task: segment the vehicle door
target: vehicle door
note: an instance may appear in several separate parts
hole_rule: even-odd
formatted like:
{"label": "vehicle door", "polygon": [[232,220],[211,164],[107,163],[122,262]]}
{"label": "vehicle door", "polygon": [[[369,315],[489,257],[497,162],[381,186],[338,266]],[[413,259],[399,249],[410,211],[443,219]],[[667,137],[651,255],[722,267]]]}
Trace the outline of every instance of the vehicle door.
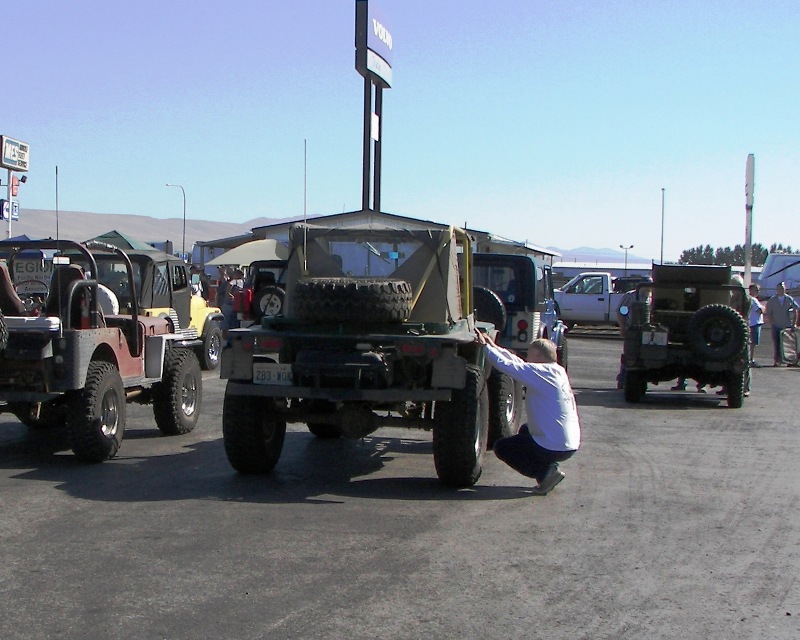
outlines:
{"label": "vehicle door", "polygon": [[581,322],[600,322],[607,321],[609,310],[609,292],[606,285],[606,277],[602,274],[587,274],[570,285],[561,296],[560,307],[563,318],[570,321]]}
{"label": "vehicle door", "polygon": [[190,327],[191,317],[191,304],[192,290],[188,272],[185,264],[180,262],[173,262],[168,264],[172,302],[171,306],[177,315],[181,330]]}

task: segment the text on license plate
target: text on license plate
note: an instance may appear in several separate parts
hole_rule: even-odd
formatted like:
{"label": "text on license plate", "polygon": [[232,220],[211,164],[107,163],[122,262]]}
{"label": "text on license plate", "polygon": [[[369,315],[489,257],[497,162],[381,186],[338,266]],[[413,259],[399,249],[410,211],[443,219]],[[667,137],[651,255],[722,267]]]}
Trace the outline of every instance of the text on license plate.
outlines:
{"label": "text on license plate", "polygon": [[651,331],[642,333],[642,345],[649,345],[666,346],[668,341],[668,336],[667,332],[659,331]]}
{"label": "text on license plate", "polygon": [[253,381],[255,384],[276,385],[293,385],[292,369],[291,364],[263,363],[253,363]]}

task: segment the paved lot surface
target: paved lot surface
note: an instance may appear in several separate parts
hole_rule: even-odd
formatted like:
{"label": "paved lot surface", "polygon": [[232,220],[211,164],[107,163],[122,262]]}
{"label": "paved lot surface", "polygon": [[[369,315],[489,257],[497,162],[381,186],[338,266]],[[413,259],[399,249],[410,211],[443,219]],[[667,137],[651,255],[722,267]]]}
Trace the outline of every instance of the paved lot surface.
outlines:
{"label": "paved lot surface", "polygon": [[[489,455],[483,477],[472,490],[453,491],[438,485],[433,467],[430,438],[427,432],[385,429],[362,441],[317,441],[300,425],[292,425],[279,466],[270,477],[242,477],[233,472],[224,457],[219,416],[224,385],[212,376],[205,377],[205,413],[197,429],[186,437],[160,438],[147,407],[133,406],[129,429],[118,459],[94,467],[77,464],[57,431],[30,430],[0,415],[0,638],[218,639],[295,638],[548,638],[720,638],[800,638],[800,483],[797,403],[800,369],[759,369],[754,372],[754,391],[742,410],[727,409],[718,395],[652,391],[641,405],[626,406],[614,385],[620,342],[572,338],[570,371],[583,423],[585,445],[563,468],[568,478],[548,497],[532,497],[529,482]],[[768,344],[759,359],[769,361]]]}

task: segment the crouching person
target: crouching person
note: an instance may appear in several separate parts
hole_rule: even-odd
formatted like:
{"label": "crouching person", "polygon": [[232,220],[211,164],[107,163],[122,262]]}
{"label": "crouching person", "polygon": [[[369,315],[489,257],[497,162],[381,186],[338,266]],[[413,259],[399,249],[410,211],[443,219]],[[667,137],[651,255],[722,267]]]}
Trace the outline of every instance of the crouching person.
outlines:
{"label": "crouching person", "polygon": [[565,477],[558,464],[569,458],[578,450],[580,443],[580,425],[574,396],[566,371],[557,362],[556,346],[551,340],[537,339],[529,347],[527,361],[497,345],[488,334],[477,332],[478,340],[485,348],[487,357],[495,368],[527,387],[526,402],[527,424],[522,426],[518,434],[498,440],[494,446],[495,455],[521,474],[537,480],[538,484],[533,490],[533,495],[545,495]]}

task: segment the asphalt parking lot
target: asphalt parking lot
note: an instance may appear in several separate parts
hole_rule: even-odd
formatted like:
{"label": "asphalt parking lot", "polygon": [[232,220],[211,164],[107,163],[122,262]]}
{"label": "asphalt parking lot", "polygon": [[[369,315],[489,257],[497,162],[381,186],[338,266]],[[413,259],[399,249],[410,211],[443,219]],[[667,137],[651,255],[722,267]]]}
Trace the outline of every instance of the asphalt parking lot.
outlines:
{"label": "asphalt parking lot", "polygon": [[[797,396],[800,368],[755,369],[752,393],[742,409],[728,409],[722,396],[654,389],[640,405],[626,406],[614,382],[621,343],[614,339],[571,338],[570,372],[583,424],[583,447],[563,468],[568,478],[546,498],[530,495],[530,483],[488,454],[483,476],[473,489],[452,491],[435,480],[429,432],[383,429],[360,441],[319,441],[299,425],[291,425],[283,455],[271,477],[239,477],[226,462],[221,437],[222,381],[205,373],[204,415],[192,434],[170,438],[158,436],[149,407],[131,406],[129,427],[118,458],[95,467],[77,464],[58,430],[29,430],[6,415],[0,416],[0,525],[3,559],[0,569],[0,638],[232,638],[651,638],[800,638],[800,540]],[[770,345],[762,345],[757,357],[768,363]]]}

